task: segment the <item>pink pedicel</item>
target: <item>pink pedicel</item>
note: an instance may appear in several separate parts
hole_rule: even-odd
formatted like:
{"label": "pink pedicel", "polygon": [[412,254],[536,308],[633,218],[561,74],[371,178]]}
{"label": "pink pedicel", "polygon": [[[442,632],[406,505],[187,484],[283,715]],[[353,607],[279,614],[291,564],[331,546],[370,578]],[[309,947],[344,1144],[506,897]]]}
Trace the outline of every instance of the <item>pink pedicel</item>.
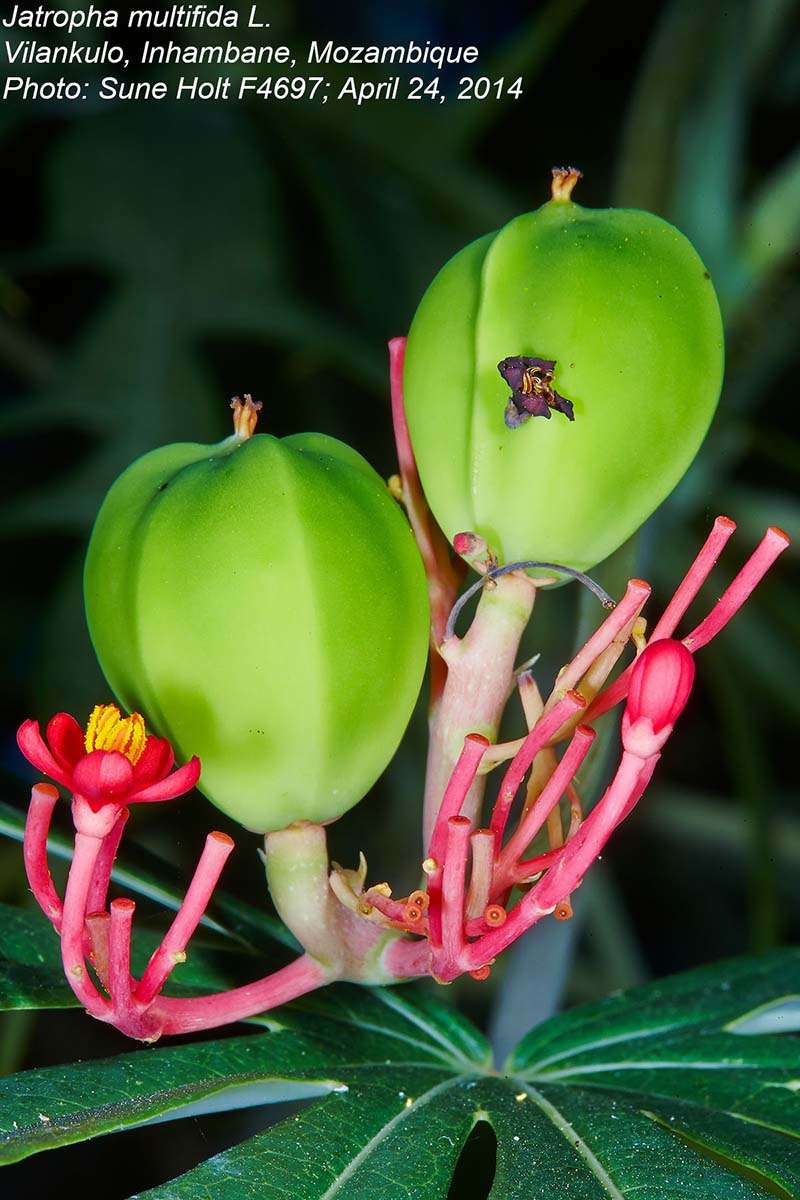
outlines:
{"label": "pink pedicel", "polygon": [[490,827],[495,834],[498,845],[502,838],[513,802],[525,775],[537,754],[555,737],[569,719],[586,707],[586,701],[578,692],[570,691],[547,713],[540,717],[528,734],[507,770],[502,782],[492,815]]}
{"label": "pink pedicel", "polygon": [[59,798],[58,790],[53,785],[42,783],[33,786],[26,821],[23,849],[24,863],[29,884],[37,902],[48,919],[59,929],[63,911],[63,904],[55,889],[50,873],[47,858],[47,840],[53,812]]}
{"label": "pink pedicel", "polygon": [[[790,546],[790,537],[778,527],[769,527],[756,549],[702,622],[681,640],[692,654],[709,642],[736,614],[775,561]],[[650,642],[670,637],[674,634],[681,619],[711,572],[723,547],[736,528],[735,523],[724,515],[716,519],[711,533],[653,630]],[[587,720],[596,719],[626,696],[632,670],[630,666],[611,686],[592,703],[587,714]]]}
{"label": "pink pedicel", "polygon": [[391,409],[394,434],[398,457],[400,492],[424,566],[431,608],[430,703],[435,704],[443,686],[446,672],[438,650],[444,631],[447,618],[455,600],[465,565],[453,556],[450,546],[435,521],[425,499],[411,443],[404,406],[403,379],[406,345],[406,337],[395,337],[388,342]]}

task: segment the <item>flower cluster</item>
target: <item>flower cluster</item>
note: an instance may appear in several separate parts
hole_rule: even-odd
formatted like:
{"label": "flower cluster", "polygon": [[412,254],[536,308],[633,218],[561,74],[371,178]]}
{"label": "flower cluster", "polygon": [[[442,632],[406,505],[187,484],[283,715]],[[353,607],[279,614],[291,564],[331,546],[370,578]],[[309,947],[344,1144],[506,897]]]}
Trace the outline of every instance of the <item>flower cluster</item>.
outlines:
{"label": "flower cluster", "polygon": [[[234,843],[223,832],[210,833],[182,905],[140,978],[131,975],[130,954],[134,902],[124,897],[106,903],[111,872],[131,804],[173,799],[197,783],[201,767],[196,757],[177,769],[169,742],[148,734],[140,714],[123,717],[114,704],[95,707],[85,731],[66,713],[53,717],[43,738],[35,721],[25,721],[18,733],[20,749],[33,765],[71,793],[76,842],[64,900],[56,893],[47,864],[47,837],[58,791],[48,783],[33,786],[23,849],[29,882],[38,902],[60,935],[65,976],[88,1013],[143,1041],[230,1022],[282,1003],[335,978],[364,978],[359,969],[391,931],[382,958],[383,982],[427,974],[444,983],[466,972],[485,979],[496,956],[545,915],[571,916],[570,898],[616,828],[637,805],[693,688],[694,654],[732,618],[789,541],[783,532],[772,527],[703,621],[678,641],[673,635],[736,526],[721,516],[647,641],[641,613],[651,588],[633,579],[620,601],[558,677],[549,699],[543,701],[529,669],[518,673],[517,684],[530,731],[519,742],[493,745],[480,733],[467,734],[437,807],[423,865],[425,885],[399,901],[385,883],[365,889],[366,863],[356,872],[333,867],[327,898],[300,897],[300,921],[314,950],[257,983],[209,996],[180,1000],[161,993],[203,914]],[[621,758],[611,784],[586,818],[574,779],[596,737],[591,723],[622,699]],[[478,775],[508,761],[486,826],[464,810]],[[273,843],[313,845],[318,827],[272,835]],[[604,685],[626,645],[633,641],[637,658],[608,686]],[[514,802],[524,784],[525,798],[513,831],[507,832]],[[545,829],[550,848],[532,855],[529,848]],[[569,817],[565,830],[561,810],[566,798]],[[365,918],[373,936],[361,936]]]}
{"label": "flower cluster", "polygon": [[[673,638],[678,624],[708,576],[736,524],[721,516],[646,643],[641,612],[650,590],[643,581],[631,580],[623,599],[559,676],[550,698],[543,704],[529,671],[518,676],[518,686],[531,730],[522,742],[499,748],[477,734],[468,735],[444,794],[422,866],[426,885],[404,899],[394,899],[387,883],[368,888],[344,886],[341,876],[333,885],[366,919],[418,936],[393,943],[388,958],[397,975],[428,973],[447,983],[466,971],[485,979],[496,956],[543,916],[570,917],[570,897],[616,828],[632,811],[645,791],[668,738],[691,693],[695,673],[693,653],[709,642],[732,618],[790,540],[783,531],[772,527],[705,619],[680,640]],[[622,700],[626,701],[621,723],[622,754],[614,778],[588,817],[584,818],[574,779],[595,738],[592,722]],[[501,782],[488,825],[482,827],[461,812],[480,769],[498,761],[504,750],[514,754]],[[627,640],[638,642],[638,657],[609,687],[599,690]],[[505,836],[512,805],[530,769],[522,811],[514,831]],[[550,843],[548,850],[528,858],[533,841],[546,828]],[[569,804],[569,825],[564,832],[560,808],[565,797]],[[554,746],[568,741],[559,759]]]}
{"label": "flower cluster", "polygon": [[[174,754],[167,740],[148,735],[140,713],[123,718],[116,705],[96,705],[84,731],[70,715],[60,712],[49,723],[43,738],[35,721],[25,721],[18,731],[18,746],[32,765],[71,792],[75,843],[64,900],[56,893],[47,862],[47,838],[59,790],[48,784],[34,785],[25,828],[24,856],[28,882],[42,910],[60,935],[63,965],[68,982],[89,1014],[142,1041],[153,1041],[164,1034],[188,1032],[239,1019],[294,997],[323,981],[325,973],[305,956],[258,984],[211,996],[181,1000],[160,995],[174,967],[186,959],[186,946],[203,915],[234,843],[224,832],[210,833],[181,907],[139,980],[131,976],[130,957],[134,902],[123,897],[106,904],[111,873],[128,816],[128,805],[173,799],[192,789],[199,779],[201,762],[195,757],[173,772]],[[88,961],[106,994],[99,991],[86,965]]]}
{"label": "flower cluster", "polygon": [[[790,541],[780,529],[771,528],[704,619],[680,639],[675,633],[736,527],[721,516],[650,634],[642,614],[651,587],[634,578],[616,605],[592,580],[569,568],[528,562],[500,565],[482,537],[461,532],[449,546],[427,507],[409,438],[402,393],[404,338],[390,342],[392,409],[401,472],[389,485],[405,506],[423,561],[431,607],[431,743],[425,789],[423,885],[400,900],[385,883],[367,887],[364,856],[357,871],[329,866],[324,825],[301,820],[266,835],[264,856],[272,900],[306,952],[287,966],[253,983],[211,995],[175,999],[162,992],[205,911],[234,843],[223,832],[210,832],[184,900],[139,978],[131,972],[132,900],[107,900],[112,871],[131,805],[174,799],[191,789],[201,776],[197,757],[176,768],[169,741],[149,734],[139,713],[124,716],[112,703],[95,707],[84,730],[65,712],[52,718],[43,737],[36,721],[25,721],[17,733],[21,751],[36,768],[69,793],[76,838],[64,898],[53,885],[47,862],[47,838],[59,790],[47,782],[34,784],[25,830],[24,858],[31,891],[60,936],[64,973],[89,1014],[142,1041],[217,1026],[267,1010],[337,978],[386,984],[425,974],[446,983],[465,973],[485,979],[498,955],[543,916],[570,917],[570,898],[616,828],[640,800],[694,685],[694,657],[733,617]],[[531,669],[515,668],[516,654],[540,584],[551,582],[554,566],[590,587],[611,611],[557,678],[547,699],[541,695]],[[576,777],[595,740],[595,720],[623,701],[620,758],[613,779],[592,811],[585,816]],[[557,406],[571,420],[571,404],[552,392],[553,362],[510,358],[500,365],[523,419]],[[514,743],[497,742],[503,709],[516,689],[529,732]],[[257,412],[249,401],[235,403],[236,437],[248,438]],[[507,763],[490,811],[482,822],[485,784],[490,770]],[[463,639],[454,630],[465,601],[482,589],[475,617]],[[467,563],[483,577],[456,600]],[[622,653],[633,644],[634,661],[609,682]],[[534,846],[545,833],[548,848]]]}

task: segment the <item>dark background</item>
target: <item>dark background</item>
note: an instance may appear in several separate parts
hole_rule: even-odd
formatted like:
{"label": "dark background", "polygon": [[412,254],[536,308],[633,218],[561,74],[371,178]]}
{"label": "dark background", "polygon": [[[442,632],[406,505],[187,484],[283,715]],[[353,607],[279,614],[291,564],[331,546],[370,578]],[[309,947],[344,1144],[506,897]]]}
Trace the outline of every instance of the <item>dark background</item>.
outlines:
{"label": "dark background", "polygon": [[[475,42],[487,75],[525,78],[523,99],[470,105],[309,106],[254,102],[248,105],[0,106],[0,152],[4,219],[0,228],[0,424],[4,486],[0,758],[5,798],[23,807],[30,774],[17,752],[13,732],[23,718],[70,710],[80,718],[109,694],[97,672],[83,625],[79,570],[92,519],[110,482],[138,454],[170,440],[217,440],[229,432],[228,397],[249,390],[264,402],[262,427],[277,435],[314,428],[347,440],[387,476],[395,469],[385,375],[385,341],[405,329],[432,274],[462,244],[547,199],[550,166],[573,162],[584,171],[578,202],[642,206],[670,218],[694,241],[716,282],[727,326],[728,368],[717,420],[694,468],[630,551],[664,600],[720,511],[740,524],[706,599],[718,592],[770,522],[797,533],[800,438],[797,415],[800,210],[800,157],[796,145],[800,44],[793,0],[684,0],[623,6],[594,0],[326,3],[270,5],[274,40]],[[734,624],[698,658],[699,687],[647,799],[604,856],[569,968],[567,1003],[712,959],[797,939],[800,928],[800,818],[794,758],[800,703],[796,551],[791,550]],[[264,1113],[181,1122],[35,1158],[3,1176],[13,1194],[62,1195],[63,1172],[82,1181],[111,1166],[102,1197],[124,1196],[173,1175],[267,1120]],[[349,863],[365,848],[373,876],[411,884],[416,860],[425,725],[419,714],[396,761],[366,800],[332,832],[334,855]],[[7,1016],[0,1025],[0,1065],[5,1070],[125,1050],[120,1037],[73,1013]],[[197,795],[156,814],[137,813],[132,836],[188,871],[208,827],[225,822]],[[569,646],[576,598],[566,591],[536,614],[543,680]],[[226,875],[228,887],[255,902],[267,900],[252,838],[232,828],[240,849]],[[0,844],[0,899],[27,903],[19,846]],[[447,994],[484,1022],[497,994],[469,983]],[[674,363],[675,394],[693,366]],[[529,987],[545,988],[546,953]]]}

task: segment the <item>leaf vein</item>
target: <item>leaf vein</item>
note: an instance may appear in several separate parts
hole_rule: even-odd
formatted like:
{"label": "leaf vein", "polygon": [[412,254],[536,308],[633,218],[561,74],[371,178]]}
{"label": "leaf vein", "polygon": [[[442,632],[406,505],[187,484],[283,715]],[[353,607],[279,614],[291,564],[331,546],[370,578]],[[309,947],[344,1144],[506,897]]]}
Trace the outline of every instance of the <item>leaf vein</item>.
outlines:
{"label": "leaf vein", "polygon": [[598,1158],[573,1126],[559,1109],[528,1083],[523,1083],[525,1090],[557,1129],[568,1143],[583,1160],[586,1165],[612,1200],[625,1200],[623,1193],[617,1186]]}

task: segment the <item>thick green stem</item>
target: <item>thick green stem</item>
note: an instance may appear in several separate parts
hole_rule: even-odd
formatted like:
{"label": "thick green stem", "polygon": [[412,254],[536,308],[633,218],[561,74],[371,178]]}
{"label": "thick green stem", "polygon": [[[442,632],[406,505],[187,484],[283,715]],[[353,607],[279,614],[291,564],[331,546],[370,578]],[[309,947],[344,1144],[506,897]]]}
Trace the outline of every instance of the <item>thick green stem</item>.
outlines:
{"label": "thick green stem", "polygon": [[279,915],[298,940],[307,954],[325,969],[330,979],[346,979],[366,983],[383,984],[395,981],[381,962],[387,944],[400,938],[398,931],[372,923],[340,902],[330,885],[326,834],[323,826],[309,822],[298,822],[283,830],[265,836],[265,862],[268,886]]}
{"label": "thick green stem", "polygon": [[265,836],[265,863],[268,884],[273,901],[281,918],[307,952],[327,967],[337,966],[341,957],[337,925],[338,903],[329,886],[329,867],[325,829],[320,825],[302,820],[283,830]]}
{"label": "thick green stem", "polygon": [[[448,668],[444,690],[430,717],[430,737],[425,790],[424,845],[427,850],[438,810],[467,733],[478,733],[495,743],[505,705],[515,685],[514,670],[521,638],[532,612],[536,590],[535,584],[527,575],[514,573],[499,578],[485,587],[474,619],[464,639],[452,636],[439,648]],[[478,776],[467,795],[461,812],[475,822],[485,790],[485,777]]]}

